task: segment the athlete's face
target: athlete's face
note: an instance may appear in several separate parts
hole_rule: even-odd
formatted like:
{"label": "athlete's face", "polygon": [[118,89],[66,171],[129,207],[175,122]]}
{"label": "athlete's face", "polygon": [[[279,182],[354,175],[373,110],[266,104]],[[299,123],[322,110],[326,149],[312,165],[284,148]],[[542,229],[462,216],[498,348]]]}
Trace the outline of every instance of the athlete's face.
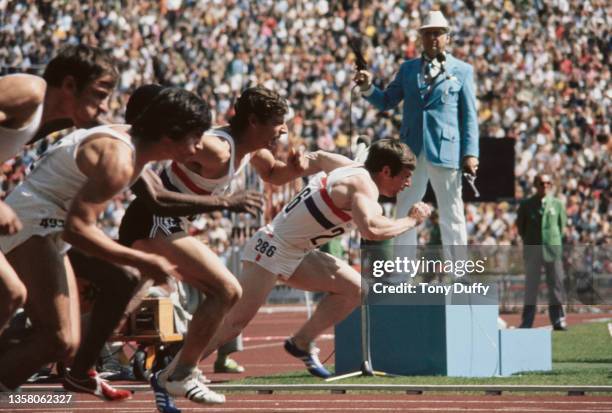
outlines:
{"label": "athlete's face", "polygon": [[258,142],[262,149],[263,148],[274,149],[278,141],[283,135],[289,133],[283,116],[276,116],[261,122],[257,120],[254,125],[256,135],[258,138]]}
{"label": "athlete's face", "polygon": [[183,161],[196,154],[202,147],[201,143],[203,138],[203,134],[201,130],[191,130],[186,136],[179,140],[168,140],[172,142],[170,145],[172,149],[170,156],[170,160],[171,159],[179,161]]}
{"label": "athlete's face", "polygon": [[73,101],[71,117],[76,127],[81,128],[91,127],[99,124],[103,122],[101,118],[108,112],[110,96],[114,89],[115,85],[114,78],[110,75],[103,75],[85,86],[82,90],[78,91],[74,88],[71,93]]}
{"label": "athlete's face", "polygon": [[411,185],[412,170],[408,167],[404,167],[397,175],[393,176],[391,175],[391,171],[389,167],[385,166],[382,171],[382,175],[381,186],[379,190],[382,195],[389,197],[394,197],[400,192]]}

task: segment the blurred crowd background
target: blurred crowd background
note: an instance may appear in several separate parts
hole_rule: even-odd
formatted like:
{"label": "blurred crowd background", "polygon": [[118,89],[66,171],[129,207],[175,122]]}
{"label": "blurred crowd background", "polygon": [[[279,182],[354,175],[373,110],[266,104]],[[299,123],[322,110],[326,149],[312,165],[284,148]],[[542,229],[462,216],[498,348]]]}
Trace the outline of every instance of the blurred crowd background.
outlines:
{"label": "blurred crowd background", "polygon": [[[3,73],[28,71],[37,74],[62,44],[82,42],[108,50],[116,59],[121,75],[117,91],[113,96],[108,121],[121,121],[128,94],[138,85],[153,82],[184,87],[205,96],[212,108],[216,123],[223,124],[232,114],[232,103],[245,87],[260,83],[285,95],[295,114],[289,125],[290,134],[280,153],[289,145],[349,153],[349,118],[352,114],[353,132],[381,138],[398,136],[401,112],[380,113],[351,92],[355,61],[347,42],[349,34],[362,33],[363,51],[378,84],[384,86],[391,80],[403,60],[419,56],[418,29],[423,12],[438,6],[452,23],[451,53],[475,66],[481,137],[508,138],[516,140],[516,200],[531,194],[533,177],[540,171],[552,174],[557,194],[566,202],[569,221],[567,244],[609,244],[612,209],[610,205],[611,153],[610,129],[612,89],[610,81],[610,62],[612,7],[607,0],[523,0],[443,1],[373,0],[369,1],[285,0],[188,0],[134,1],[0,0],[0,65]],[[469,240],[474,244],[515,244],[520,241],[513,226],[516,215],[517,201],[466,204]],[[222,254],[233,238],[249,235],[229,217],[215,214],[196,220],[193,231]],[[2,166],[1,189],[5,194],[22,179],[28,166],[45,148],[47,141]],[[115,199],[104,214],[103,227],[115,236],[129,193]],[[270,208],[267,219],[295,192],[296,187],[265,188]],[[420,236],[423,243],[435,241],[435,223],[426,222]]]}

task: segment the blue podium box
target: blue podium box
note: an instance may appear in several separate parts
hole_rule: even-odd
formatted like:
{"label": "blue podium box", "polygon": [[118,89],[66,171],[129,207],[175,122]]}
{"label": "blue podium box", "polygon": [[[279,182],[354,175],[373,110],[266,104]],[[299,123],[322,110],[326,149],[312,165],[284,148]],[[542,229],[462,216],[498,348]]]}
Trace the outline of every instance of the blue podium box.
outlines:
{"label": "blue podium box", "polygon": [[[499,374],[499,361],[497,323],[497,307],[491,306],[439,305],[393,306],[370,306],[370,331],[372,364],[374,369],[394,374],[405,375],[431,375],[485,377]],[[360,310],[358,309],[335,327],[335,349],[336,373],[341,374],[359,370],[362,360],[360,338],[361,331]]]}
{"label": "blue podium box", "polygon": [[500,367],[501,375],[506,376],[519,372],[540,371],[548,371],[552,370],[551,330],[539,328],[535,329],[517,329],[499,330],[500,354]]}
{"label": "blue podium box", "polygon": [[[540,329],[522,330],[497,330],[498,306],[489,304],[473,304],[479,302],[479,296],[466,294],[459,297],[429,297],[427,301],[435,303],[430,305],[411,305],[409,298],[404,299],[406,305],[400,305],[398,299],[391,305],[372,305],[368,307],[370,323],[370,351],[373,369],[399,375],[434,375],[468,377],[488,377],[512,374],[519,371],[551,370],[551,348],[550,333]],[[361,342],[361,310],[357,309],[335,327],[335,345],[336,375],[360,370],[362,361]],[[523,351],[528,347],[530,352]]]}

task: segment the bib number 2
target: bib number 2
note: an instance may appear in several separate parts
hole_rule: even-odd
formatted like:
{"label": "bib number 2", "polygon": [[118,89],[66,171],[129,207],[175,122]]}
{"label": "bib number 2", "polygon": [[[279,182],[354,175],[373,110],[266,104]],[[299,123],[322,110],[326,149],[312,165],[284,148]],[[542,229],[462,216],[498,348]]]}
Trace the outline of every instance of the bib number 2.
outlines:
{"label": "bib number 2", "polygon": [[311,238],[310,241],[314,247],[322,244],[340,235],[344,234],[345,231],[343,227],[337,227],[335,228],[334,228],[327,234],[320,235],[316,237]]}

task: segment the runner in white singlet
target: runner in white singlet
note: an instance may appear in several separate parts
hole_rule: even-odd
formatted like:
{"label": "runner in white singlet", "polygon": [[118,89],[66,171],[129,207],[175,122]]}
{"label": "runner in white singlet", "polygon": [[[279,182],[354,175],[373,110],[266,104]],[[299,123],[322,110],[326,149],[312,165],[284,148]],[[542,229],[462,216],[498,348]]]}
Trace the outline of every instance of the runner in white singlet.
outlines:
{"label": "runner in white singlet", "polygon": [[[25,228],[19,233],[0,239],[0,245],[28,290],[27,310],[33,329],[20,345],[0,354],[0,380],[7,388],[16,388],[44,364],[65,359],[74,353],[80,342],[78,300],[74,276],[72,269],[65,255],[66,243],[70,243],[83,252],[99,259],[136,268],[142,274],[163,283],[176,268],[161,256],[125,247],[107,237],[97,225],[97,218],[112,198],[134,182],[148,162],[167,159],[183,159],[195,153],[202,134],[210,125],[210,113],[205,103],[196,95],[177,88],[170,88],[161,92],[146,108],[138,119],[131,125],[111,125],[76,131],[62,140],[37,162],[32,172],[6,201],[20,213]],[[130,392],[113,389],[94,375],[67,380],[70,390],[87,391],[99,397],[112,400],[124,399]],[[102,343],[109,337],[101,337]]]}
{"label": "runner in white singlet", "polygon": [[[109,56],[100,50],[83,45],[65,47],[49,62],[42,77],[25,74],[16,74],[0,77],[0,161],[4,162],[18,154],[25,144],[41,138],[47,134],[70,126],[87,127],[97,123],[98,116],[104,113],[107,109],[108,98],[117,80],[117,73]],[[0,256],[0,334],[17,309],[23,306],[27,295],[25,287],[1,253]],[[23,226],[14,211],[0,200],[0,235],[15,234]],[[72,82],[72,90],[63,86],[68,82]],[[6,387],[0,382],[0,389]]]}
{"label": "runner in white singlet", "polygon": [[[263,87],[259,86],[245,90],[237,101],[235,107],[235,115],[227,126],[207,131],[202,138],[201,145],[196,154],[180,162],[171,162],[163,170],[159,177],[167,190],[193,195],[229,195],[235,190],[234,179],[246,164],[250,163],[264,181],[279,184],[283,184],[303,175],[305,158],[301,152],[292,150],[286,163],[275,159],[270,150],[281,136],[287,133],[285,119],[288,109],[285,100],[276,93]],[[207,298],[193,315],[187,335],[194,338],[193,345],[185,345],[167,368],[153,376],[152,385],[155,391],[166,399],[165,391],[171,395],[185,397],[195,401],[193,396],[204,381],[197,367],[204,349],[223,318],[240,296],[239,284],[224,264],[210,248],[199,240],[188,235],[180,220],[181,216],[165,217],[155,215],[139,196],[130,204],[122,221],[120,231],[120,241],[125,245],[161,255],[176,263],[181,277],[186,279],[201,278],[196,288],[204,287],[205,280],[230,280],[222,288],[206,293]]]}
{"label": "runner in white singlet", "polygon": [[307,173],[312,174],[322,170],[325,174],[315,176],[308,185],[269,224],[258,231],[244,247],[243,268],[240,280],[243,292],[242,298],[228,315],[211,344],[204,353],[204,358],[218,346],[241,332],[253,317],[279,279],[294,288],[327,293],[312,316],[285,344],[286,351],[303,361],[311,374],[324,378],[331,375],[320,362],[313,343],[317,336],[346,317],[360,302],[360,274],[345,262],[314,248],[330,239],[343,233],[354,224],[364,238],[374,240],[389,239],[420,224],[430,213],[429,207],[422,203],[416,204],[406,217],[397,219],[386,218],[378,201],[379,195],[394,196],[410,183],[411,174],[415,164],[415,158],[406,145],[394,140],[381,140],[372,145],[364,165],[356,164],[344,157],[319,151],[307,156]]}

